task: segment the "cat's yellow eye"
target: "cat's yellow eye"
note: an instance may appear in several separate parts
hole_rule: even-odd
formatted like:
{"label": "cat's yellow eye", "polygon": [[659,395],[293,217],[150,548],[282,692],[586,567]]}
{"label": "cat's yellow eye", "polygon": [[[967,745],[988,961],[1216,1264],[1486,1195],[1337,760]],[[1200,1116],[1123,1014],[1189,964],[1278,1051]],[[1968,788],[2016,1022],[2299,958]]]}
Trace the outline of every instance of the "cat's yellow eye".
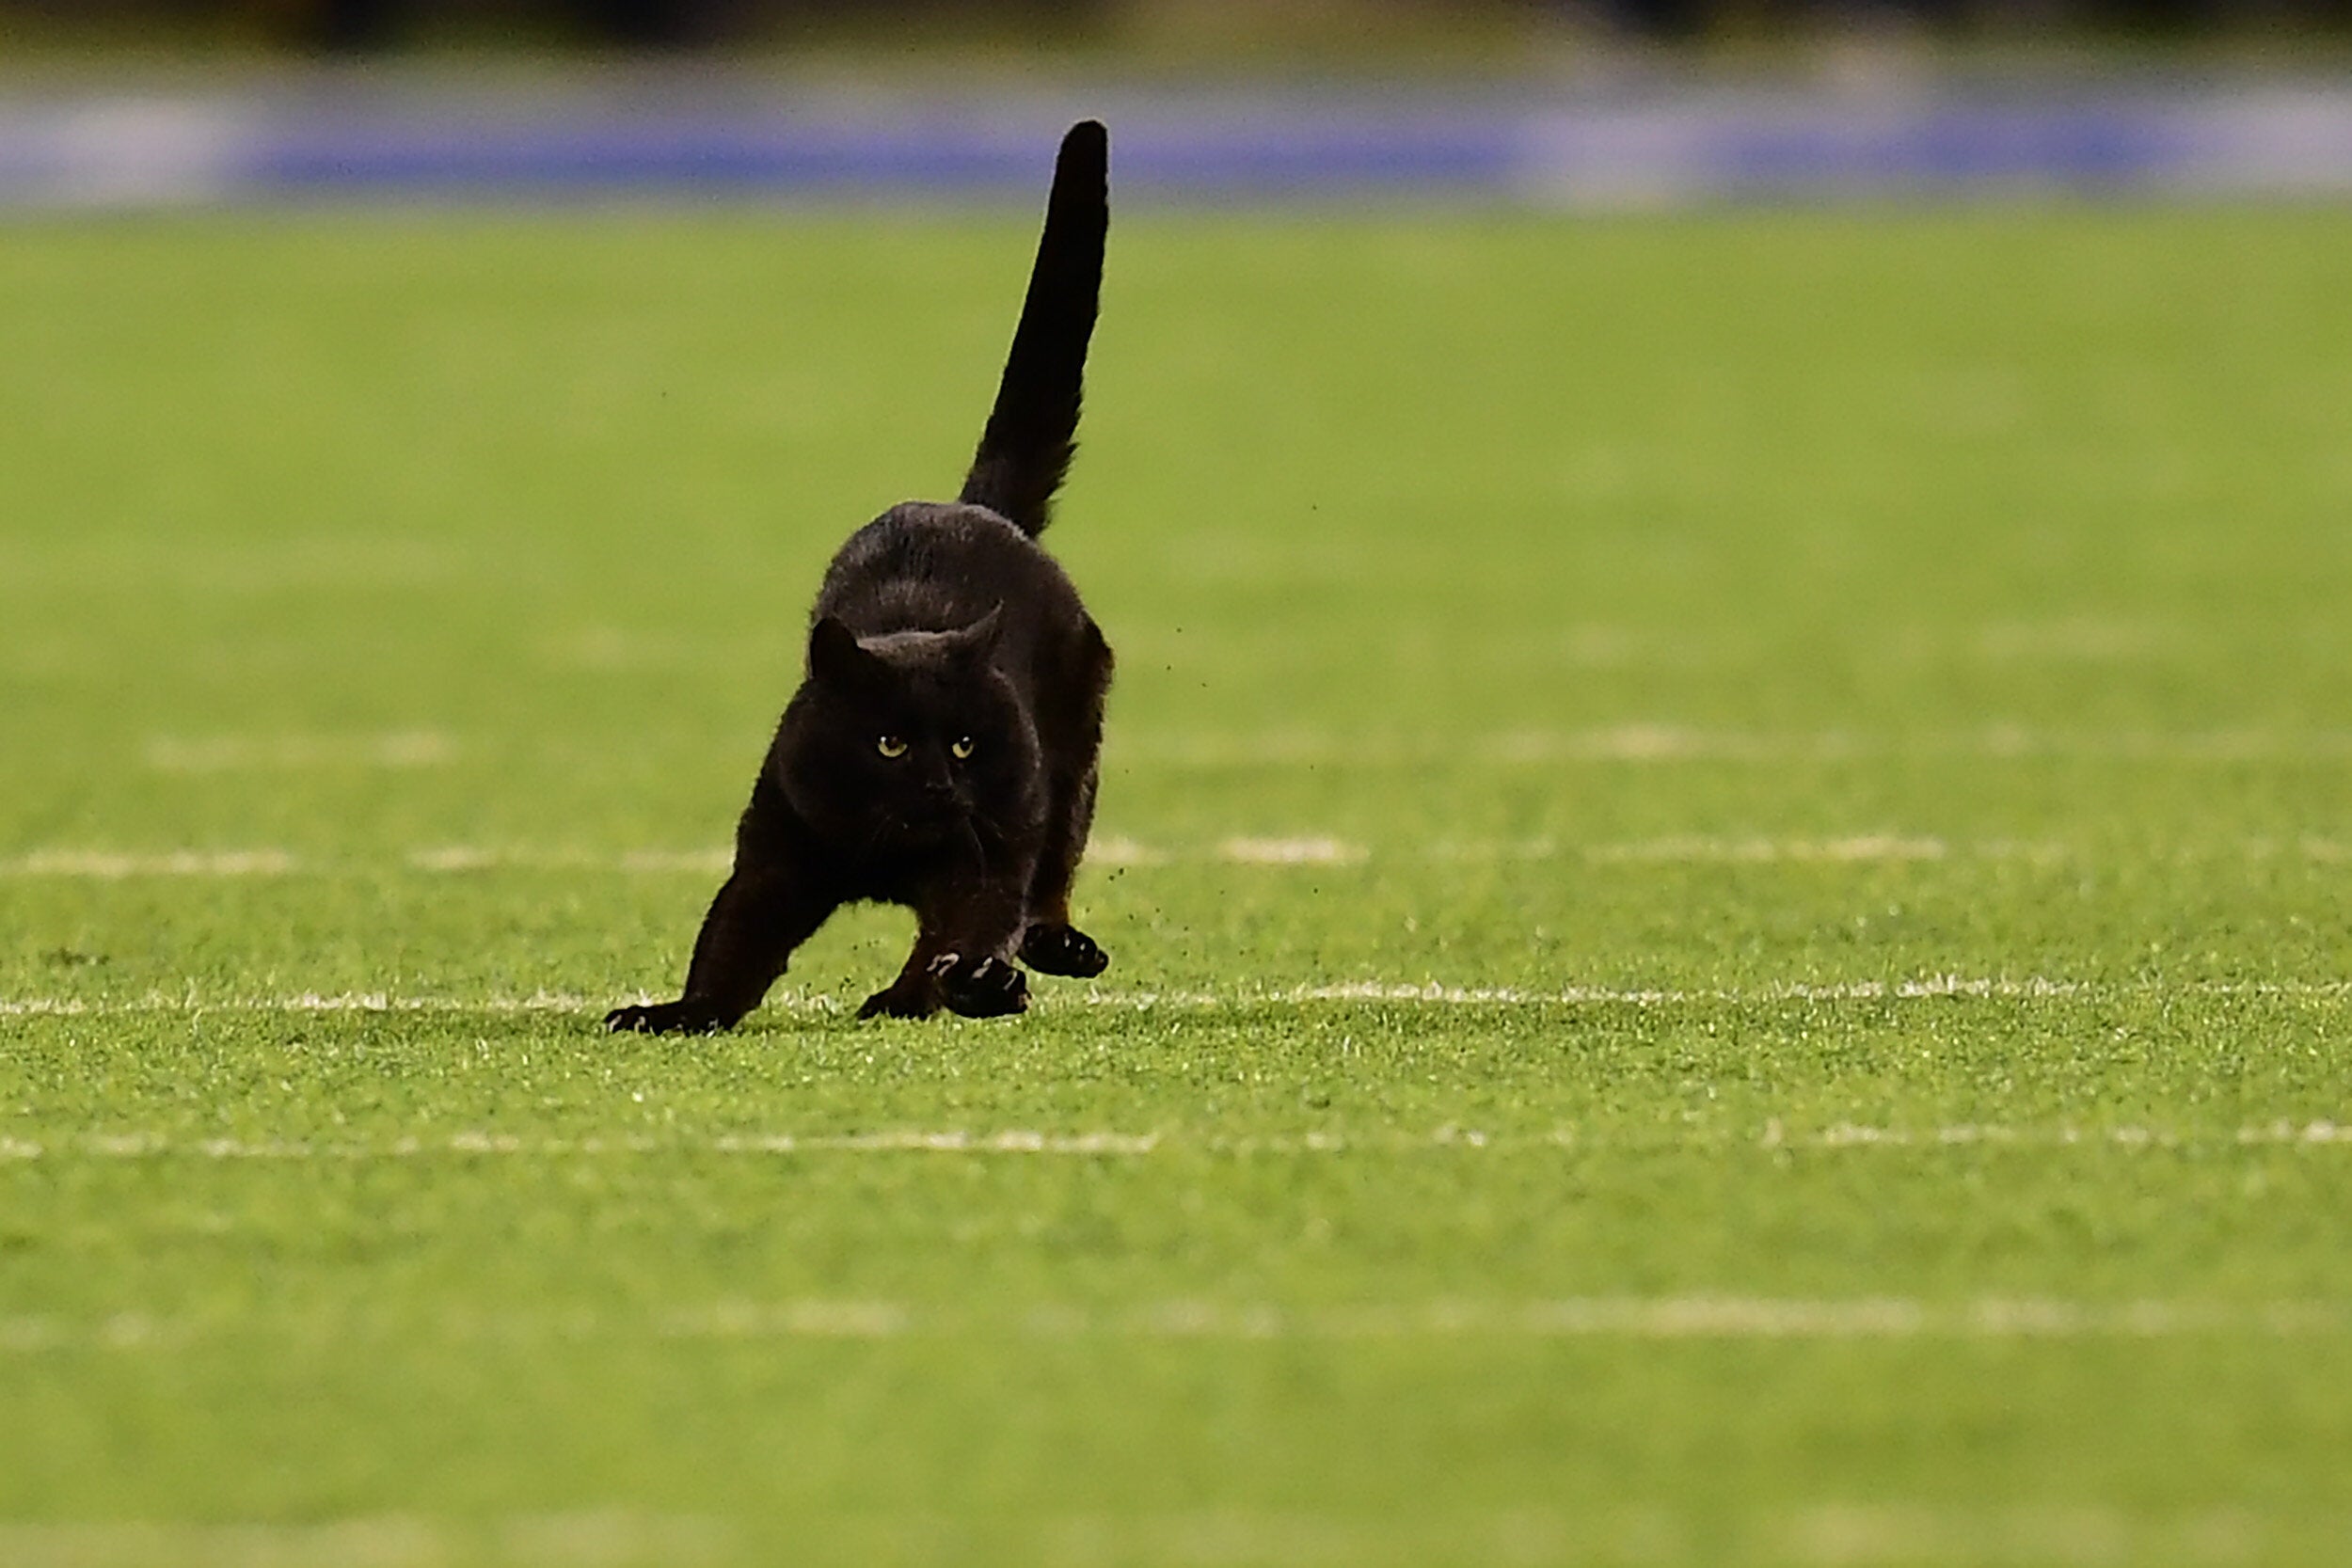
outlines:
{"label": "cat's yellow eye", "polygon": [[904,756],[909,749],[908,743],[902,738],[895,736],[885,735],[877,738],[877,750],[883,758],[895,759]]}
{"label": "cat's yellow eye", "polygon": [[952,742],[950,748],[951,754],[959,760],[968,759],[974,754],[976,744],[973,738],[967,736],[960,737]]}

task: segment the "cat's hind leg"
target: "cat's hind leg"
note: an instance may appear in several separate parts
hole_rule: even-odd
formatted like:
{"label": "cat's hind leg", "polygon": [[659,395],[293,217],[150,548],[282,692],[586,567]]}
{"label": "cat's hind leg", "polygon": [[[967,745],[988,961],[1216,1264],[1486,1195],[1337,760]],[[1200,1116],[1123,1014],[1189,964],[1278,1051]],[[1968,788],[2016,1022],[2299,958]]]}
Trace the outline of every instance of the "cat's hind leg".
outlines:
{"label": "cat's hind leg", "polygon": [[1041,974],[1090,978],[1105,971],[1110,959],[1102,947],[1070,922],[1070,896],[1091,823],[1098,783],[1098,768],[1090,754],[1084,771],[1070,786],[1055,793],[1046,837],[1028,897],[1028,918],[1020,947],[1021,961]]}
{"label": "cat's hind leg", "polygon": [[1039,728],[1047,761],[1044,831],[1027,890],[1025,920],[1018,949],[1020,961],[1041,974],[1089,978],[1104,972],[1110,958],[1096,942],[1071,923],[1071,893],[1092,823],[1098,788],[1104,707],[1114,670],[1114,657],[1098,626],[1083,615],[1043,677]]}

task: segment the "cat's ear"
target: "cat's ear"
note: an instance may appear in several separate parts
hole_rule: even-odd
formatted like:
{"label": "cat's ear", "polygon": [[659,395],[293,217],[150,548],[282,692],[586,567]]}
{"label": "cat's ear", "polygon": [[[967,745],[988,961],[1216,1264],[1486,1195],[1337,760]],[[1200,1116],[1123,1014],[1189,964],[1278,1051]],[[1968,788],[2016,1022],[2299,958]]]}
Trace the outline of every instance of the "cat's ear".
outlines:
{"label": "cat's ear", "polygon": [[998,642],[1003,626],[1003,606],[999,604],[978,619],[950,634],[957,654],[966,661],[978,661],[993,654]]}
{"label": "cat's ear", "polygon": [[819,619],[812,627],[808,652],[808,668],[811,678],[820,683],[836,687],[855,687],[870,683],[876,674],[881,661],[860,645],[853,632],[838,618],[828,616]]}

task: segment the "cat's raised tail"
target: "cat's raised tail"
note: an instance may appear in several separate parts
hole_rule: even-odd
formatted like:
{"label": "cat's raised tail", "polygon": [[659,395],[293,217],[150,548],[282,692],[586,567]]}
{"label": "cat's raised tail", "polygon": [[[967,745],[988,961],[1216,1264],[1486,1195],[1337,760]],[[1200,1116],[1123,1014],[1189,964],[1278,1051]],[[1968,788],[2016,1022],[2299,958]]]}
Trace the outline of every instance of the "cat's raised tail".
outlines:
{"label": "cat's raised tail", "polygon": [[1034,538],[1048,525],[1051,502],[1074,455],[1085,357],[1096,316],[1107,224],[1107,134],[1103,124],[1089,119],[1073,126],[1061,142],[1043,228],[1022,311],[994,403],[959,499],[997,512]]}

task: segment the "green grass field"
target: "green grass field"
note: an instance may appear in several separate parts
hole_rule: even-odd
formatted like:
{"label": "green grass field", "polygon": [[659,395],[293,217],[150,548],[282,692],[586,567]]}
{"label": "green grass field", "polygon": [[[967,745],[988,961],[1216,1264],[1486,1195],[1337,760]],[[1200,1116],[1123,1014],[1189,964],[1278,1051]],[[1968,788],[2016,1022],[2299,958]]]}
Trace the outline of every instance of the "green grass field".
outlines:
{"label": "green grass field", "polygon": [[1104,806],[1080,914],[1116,957],[1099,983],[1044,982],[1025,1021],[860,1027],[848,1013],[900,956],[898,911],[836,921],[743,1033],[691,1043],[600,1035],[606,1006],[675,985],[834,545],[886,503],[952,490],[991,390],[1032,238],[1028,216],[238,216],[12,224],[0,249],[0,1563],[2342,1563],[2352,1536],[2352,217],[2337,212],[2017,209],[1620,219],[1137,217],[1119,224],[1080,469],[1053,539],[1122,655]]}

